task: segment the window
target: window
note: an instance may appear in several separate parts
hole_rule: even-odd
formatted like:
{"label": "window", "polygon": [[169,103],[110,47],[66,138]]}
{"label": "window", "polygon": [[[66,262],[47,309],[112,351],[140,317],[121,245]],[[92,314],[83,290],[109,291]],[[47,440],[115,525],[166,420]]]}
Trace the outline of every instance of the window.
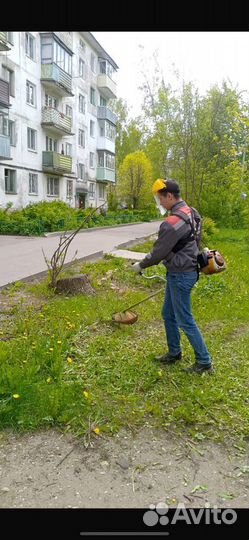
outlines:
{"label": "window", "polygon": [[33,60],[35,59],[35,40],[33,36],[30,33],[26,32],[25,35],[25,50],[26,56]]}
{"label": "window", "polygon": [[84,51],[85,53],[86,46],[83,40],[81,38],[79,41],[79,45],[83,52]]}
{"label": "window", "polygon": [[105,197],[105,186],[100,184],[99,183],[98,189],[99,187],[99,197],[100,199],[104,199]]}
{"label": "window", "polygon": [[115,141],[116,134],[116,130],[114,125],[107,121],[106,122],[106,137],[111,140],[114,141]]}
{"label": "window", "polygon": [[29,194],[32,195],[38,195],[38,176],[37,174],[29,173]]}
{"label": "window", "polygon": [[37,134],[36,130],[35,130],[31,128],[27,128],[27,145],[29,150],[31,150],[35,151],[37,148],[37,144],[36,137],[37,139]]}
{"label": "window", "polygon": [[84,148],[85,148],[85,131],[81,129],[79,129],[78,136],[78,145]]}
{"label": "window", "polygon": [[106,106],[107,104],[107,100],[101,96],[100,97],[100,106]]}
{"label": "window", "polygon": [[9,134],[8,120],[8,116],[4,114],[0,114],[0,134],[3,135],[8,136]]}
{"label": "window", "polygon": [[94,54],[92,52],[91,55],[91,68],[92,72],[96,73],[95,72],[95,59],[96,59]]}
{"label": "window", "polygon": [[66,152],[65,152],[67,156],[71,156],[72,158],[72,144],[70,143],[66,143]]}
{"label": "window", "polygon": [[95,122],[91,120],[90,121],[90,136],[93,137],[94,137],[95,126]]}
{"label": "window", "polygon": [[47,107],[51,107],[55,109],[57,109],[58,105],[58,103],[56,98],[48,94],[45,94],[45,103]]}
{"label": "window", "polygon": [[94,168],[94,153],[90,152],[90,168]]}
{"label": "window", "polygon": [[85,113],[85,96],[84,96],[80,94],[79,95],[79,112],[86,114]]}
{"label": "window", "polygon": [[85,165],[83,163],[79,163],[78,166],[78,178],[82,180],[85,180]]}
{"label": "window", "polygon": [[47,136],[46,137],[46,151],[57,152],[57,140],[51,138]]}
{"label": "window", "polygon": [[15,128],[15,121],[9,120],[9,130],[10,144],[11,146],[15,146],[16,145]]}
{"label": "window", "polygon": [[73,196],[73,181],[71,180],[67,180],[67,198],[72,198]]}
{"label": "window", "polygon": [[115,168],[115,159],[114,155],[108,153],[107,152],[105,157],[106,159],[106,168],[108,168],[114,170]]}
{"label": "window", "polygon": [[52,196],[59,196],[59,179],[54,177],[47,177],[47,195]]}
{"label": "window", "polygon": [[13,45],[14,44],[13,33],[14,32],[6,32],[6,37],[8,42]]}
{"label": "window", "polygon": [[26,103],[27,103],[33,106],[36,106],[36,86],[27,80],[26,83]]}
{"label": "window", "polygon": [[72,118],[73,114],[73,111],[71,106],[67,105],[66,106],[66,115],[71,118]]}
{"label": "window", "polygon": [[41,64],[52,64],[53,62],[59,66],[63,70],[71,76],[72,70],[72,55],[67,52],[56,40],[52,34],[41,35]]}
{"label": "window", "polygon": [[15,97],[15,76],[14,71],[4,66],[2,66],[2,72],[4,80],[8,81],[9,83],[9,90],[10,96]]}
{"label": "window", "polygon": [[9,169],[5,169],[4,171],[5,175],[5,192],[11,194],[15,194],[16,192],[16,170]]}
{"label": "window", "polygon": [[95,95],[96,93],[94,88],[92,86],[90,89],[90,102],[93,106],[94,105],[96,104]]}
{"label": "window", "polygon": [[79,76],[83,78],[84,80],[85,78],[85,63],[83,59],[81,58],[79,58]]}
{"label": "window", "polygon": [[90,183],[89,186],[89,195],[90,197],[94,197],[95,195],[95,185],[94,183]]}
{"label": "window", "polygon": [[100,62],[100,72],[101,74],[105,74],[109,76],[111,79],[113,76],[113,74],[114,70],[111,64],[105,60],[101,61]]}
{"label": "window", "polygon": [[105,161],[104,157],[105,159],[104,151],[99,151],[98,154],[98,163],[99,167],[104,167],[105,165]]}

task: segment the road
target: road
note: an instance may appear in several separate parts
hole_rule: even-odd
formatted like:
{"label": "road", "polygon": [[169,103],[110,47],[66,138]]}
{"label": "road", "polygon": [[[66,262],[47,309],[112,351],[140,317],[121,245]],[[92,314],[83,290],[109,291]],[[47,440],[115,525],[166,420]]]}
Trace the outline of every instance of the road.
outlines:
{"label": "road", "polygon": [[[0,287],[38,274],[47,270],[42,249],[49,260],[59,244],[59,235],[46,237],[36,237],[4,236],[0,236]],[[118,245],[156,233],[160,225],[160,221],[153,221],[153,222],[120,226],[116,227],[104,228],[85,230],[77,234],[69,247],[66,259],[66,263],[71,261],[77,251],[76,259],[81,259],[85,257],[93,255],[97,252],[103,251],[104,254],[115,249]]]}

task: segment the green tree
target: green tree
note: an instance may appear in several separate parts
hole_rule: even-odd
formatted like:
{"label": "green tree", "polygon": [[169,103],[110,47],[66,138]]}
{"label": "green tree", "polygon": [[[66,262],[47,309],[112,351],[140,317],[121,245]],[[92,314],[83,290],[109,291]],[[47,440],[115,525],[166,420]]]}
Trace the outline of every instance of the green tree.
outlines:
{"label": "green tree", "polygon": [[152,168],[150,161],[143,151],[137,151],[127,155],[124,160],[119,169],[119,180],[117,185],[117,189],[119,198],[127,203],[129,207],[134,209],[143,208],[152,203],[151,202]]}

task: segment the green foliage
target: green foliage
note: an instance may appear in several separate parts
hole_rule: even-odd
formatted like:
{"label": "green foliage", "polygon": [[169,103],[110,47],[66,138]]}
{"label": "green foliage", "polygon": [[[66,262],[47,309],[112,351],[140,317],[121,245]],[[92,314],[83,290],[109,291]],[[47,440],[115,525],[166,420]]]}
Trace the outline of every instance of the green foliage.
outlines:
{"label": "green foliage", "polygon": [[130,208],[138,209],[146,207],[146,205],[151,203],[152,168],[149,160],[143,151],[138,151],[127,155],[119,169],[119,179],[117,187],[119,198],[127,203]]}

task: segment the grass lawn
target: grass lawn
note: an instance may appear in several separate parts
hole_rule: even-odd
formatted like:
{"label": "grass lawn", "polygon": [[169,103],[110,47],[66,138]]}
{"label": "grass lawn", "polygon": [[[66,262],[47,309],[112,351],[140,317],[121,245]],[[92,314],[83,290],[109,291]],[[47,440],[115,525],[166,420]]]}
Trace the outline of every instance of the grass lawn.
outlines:
{"label": "grass lawn", "polygon": [[[162,368],[153,361],[153,356],[166,350],[165,336],[161,315],[163,292],[135,308],[140,317],[134,326],[116,326],[110,322],[112,313],[123,309],[163,286],[161,282],[147,281],[129,270],[129,261],[107,256],[98,262],[84,264],[80,269],[88,275],[97,293],[92,297],[60,297],[48,292],[46,281],[35,285],[18,283],[1,293],[2,313],[7,309],[7,316],[3,317],[0,332],[0,429],[9,428],[20,431],[56,426],[79,435],[84,435],[89,428],[97,433],[111,433],[123,427],[134,428],[151,425],[182,434],[187,432],[194,440],[211,439],[215,440],[232,439],[235,444],[242,444],[249,435],[249,293],[249,247],[246,241],[247,231],[219,230],[210,247],[216,247],[226,257],[228,268],[222,275],[202,276],[193,292],[193,310],[213,358],[215,369],[214,376],[183,373],[182,367],[191,364],[194,360],[192,348],[183,334],[184,361],[174,366]],[[165,274],[163,265],[146,270],[147,276],[156,273]],[[137,249],[147,252],[151,244],[147,243]]]}

